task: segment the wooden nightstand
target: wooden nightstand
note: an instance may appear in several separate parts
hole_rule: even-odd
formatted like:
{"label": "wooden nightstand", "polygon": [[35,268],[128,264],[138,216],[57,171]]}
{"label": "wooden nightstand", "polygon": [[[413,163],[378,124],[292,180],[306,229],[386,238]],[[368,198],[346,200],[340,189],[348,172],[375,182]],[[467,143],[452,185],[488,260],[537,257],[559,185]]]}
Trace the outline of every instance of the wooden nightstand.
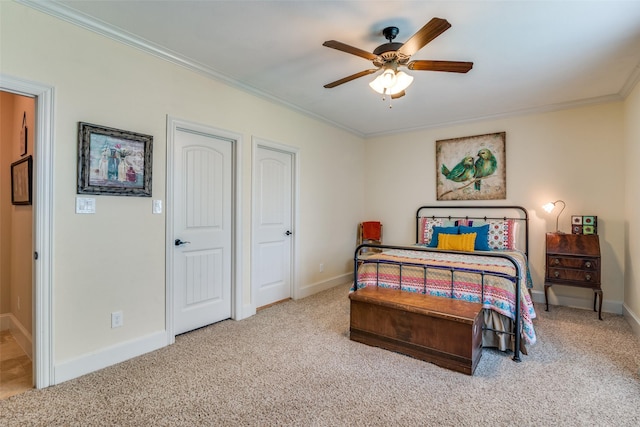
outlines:
{"label": "wooden nightstand", "polygon": [[594,289],[594,312],[599,297],[598,315],[601,320],[603,294],[601,288],[601,262],[599,240],[598,235],[546,233],[546,262],[544,291],[545,295],[546,311],[548,311],[547,289],[554,284]]}

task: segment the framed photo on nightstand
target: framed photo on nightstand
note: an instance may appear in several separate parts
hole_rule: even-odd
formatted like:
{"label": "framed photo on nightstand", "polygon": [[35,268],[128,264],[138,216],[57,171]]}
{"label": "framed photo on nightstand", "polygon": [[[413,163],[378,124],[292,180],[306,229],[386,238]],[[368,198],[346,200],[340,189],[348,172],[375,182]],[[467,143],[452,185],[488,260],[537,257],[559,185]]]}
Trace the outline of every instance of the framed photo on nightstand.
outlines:
{"label": "framed photo on nightstand", "polygon": [[597,216],[590,215],[584,216],[579,215],[575,215],[571,217],[572,230],[572,234],[583,234],[588,235],[593,234],[597,234]]}

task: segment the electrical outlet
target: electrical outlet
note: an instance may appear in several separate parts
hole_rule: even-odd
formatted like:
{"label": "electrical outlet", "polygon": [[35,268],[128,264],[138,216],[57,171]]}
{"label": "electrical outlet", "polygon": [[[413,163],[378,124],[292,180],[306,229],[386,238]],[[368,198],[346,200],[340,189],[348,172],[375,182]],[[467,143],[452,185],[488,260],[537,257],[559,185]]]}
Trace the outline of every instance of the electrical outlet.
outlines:
{"label": "electrical outlet", "polygon": [[122,311],[118,311],[116,312],[112,312],[111,315],[111,328],[115,328],[123,326],[123,315]]}
{"label": "electrical outlet", "polygon": [[319,268],[319,272],[323,272],[324,270],[324,264],[322,263],[320,263]]}

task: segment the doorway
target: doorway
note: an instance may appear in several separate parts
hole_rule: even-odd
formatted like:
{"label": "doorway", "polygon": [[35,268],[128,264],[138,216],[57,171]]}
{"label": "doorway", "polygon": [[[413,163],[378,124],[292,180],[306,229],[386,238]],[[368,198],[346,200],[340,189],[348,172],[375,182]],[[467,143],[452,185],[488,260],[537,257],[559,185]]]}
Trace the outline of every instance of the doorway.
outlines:
{"label": "doorway", "polygon": [[[17,179],[14,186],[13,170],[28,171],[33,161],[33,136],[28,133],[33,132],[35,120],[35,98],[3,91],[0,94],[0,168],[4,171],[0,177],[0,193],[7,196],[0,198],[0,399],[19,393],[33,387],[33,374],[32,361],[33,353],[32,326],[33,276],[33,219],[32,190],[26,186],[27,191],[14,198],[14,188],[19,188]],[[27,173],[26,179],[23,183],[28,184],[30,178]]]}
{"label": "doorway", "polygon": [[[28,249],[23,261],[29,265],[30,273],[30,294],[28,303],[20,299],[20,311],[26,309],[25,303],[31,310],[31,328],[32,384],[37,388],[47,387],[55,383],[53,367],[52,338],[52,288],[51,284],[52,270],[52,223],[53,181],[52,176],[53,164],[53,136],[52,123],[54,99],[52,87],[0,74],[0,92],[23,96],[32,99],[34,107],[31,124],[27,124],[27,152],[33,155],[32,182],[32,198],[30,227],[32,236],[27,241]],[[17,148],[14,156],[21,157],[23,148],[19,141],[14,139]],[[17,307],[17,294],[14,298],[10,297],[11,302]],[[17,159],[11,158],[9,165]],[[29,349],[28,345],[22,347]]]}
{"label": "doorway", "polygon": [[260,308],[294,297],[294,263],[296,232],[295,234],[296,168],[297,153],[295,149],[275,143],[254,138],[252,212],[253,223],[252,230],[252,291],[255,307]]}

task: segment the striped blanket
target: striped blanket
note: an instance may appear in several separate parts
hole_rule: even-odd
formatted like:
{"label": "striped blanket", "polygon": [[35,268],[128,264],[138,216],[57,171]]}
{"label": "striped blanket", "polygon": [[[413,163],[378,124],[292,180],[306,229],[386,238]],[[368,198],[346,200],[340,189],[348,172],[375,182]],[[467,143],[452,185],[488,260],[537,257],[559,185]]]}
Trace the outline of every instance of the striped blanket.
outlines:
{"label": "striped blanket", "polygon": [[[516,274],[514,266],[508,259],[496,257],[484,257],[480,255],[443,253],[432,251],[389,250],[370,257],[358,269],[357,289],[369,286],[377,286],[464,300],[474,302],[482,302],[484,308],[490,309],[511,319],[515,319],[515,297],[516,287],[513,278]],[[518,251],[500,251],[501,254],[508,255],[516,261],[520,270],[520,308],[522,336],[526,344],[534,344],[536,340],[532,319],[536,316],[533,304],[527,289],[531,284],[525,255]],[[399,268],[400,261],[404,264]]]}

